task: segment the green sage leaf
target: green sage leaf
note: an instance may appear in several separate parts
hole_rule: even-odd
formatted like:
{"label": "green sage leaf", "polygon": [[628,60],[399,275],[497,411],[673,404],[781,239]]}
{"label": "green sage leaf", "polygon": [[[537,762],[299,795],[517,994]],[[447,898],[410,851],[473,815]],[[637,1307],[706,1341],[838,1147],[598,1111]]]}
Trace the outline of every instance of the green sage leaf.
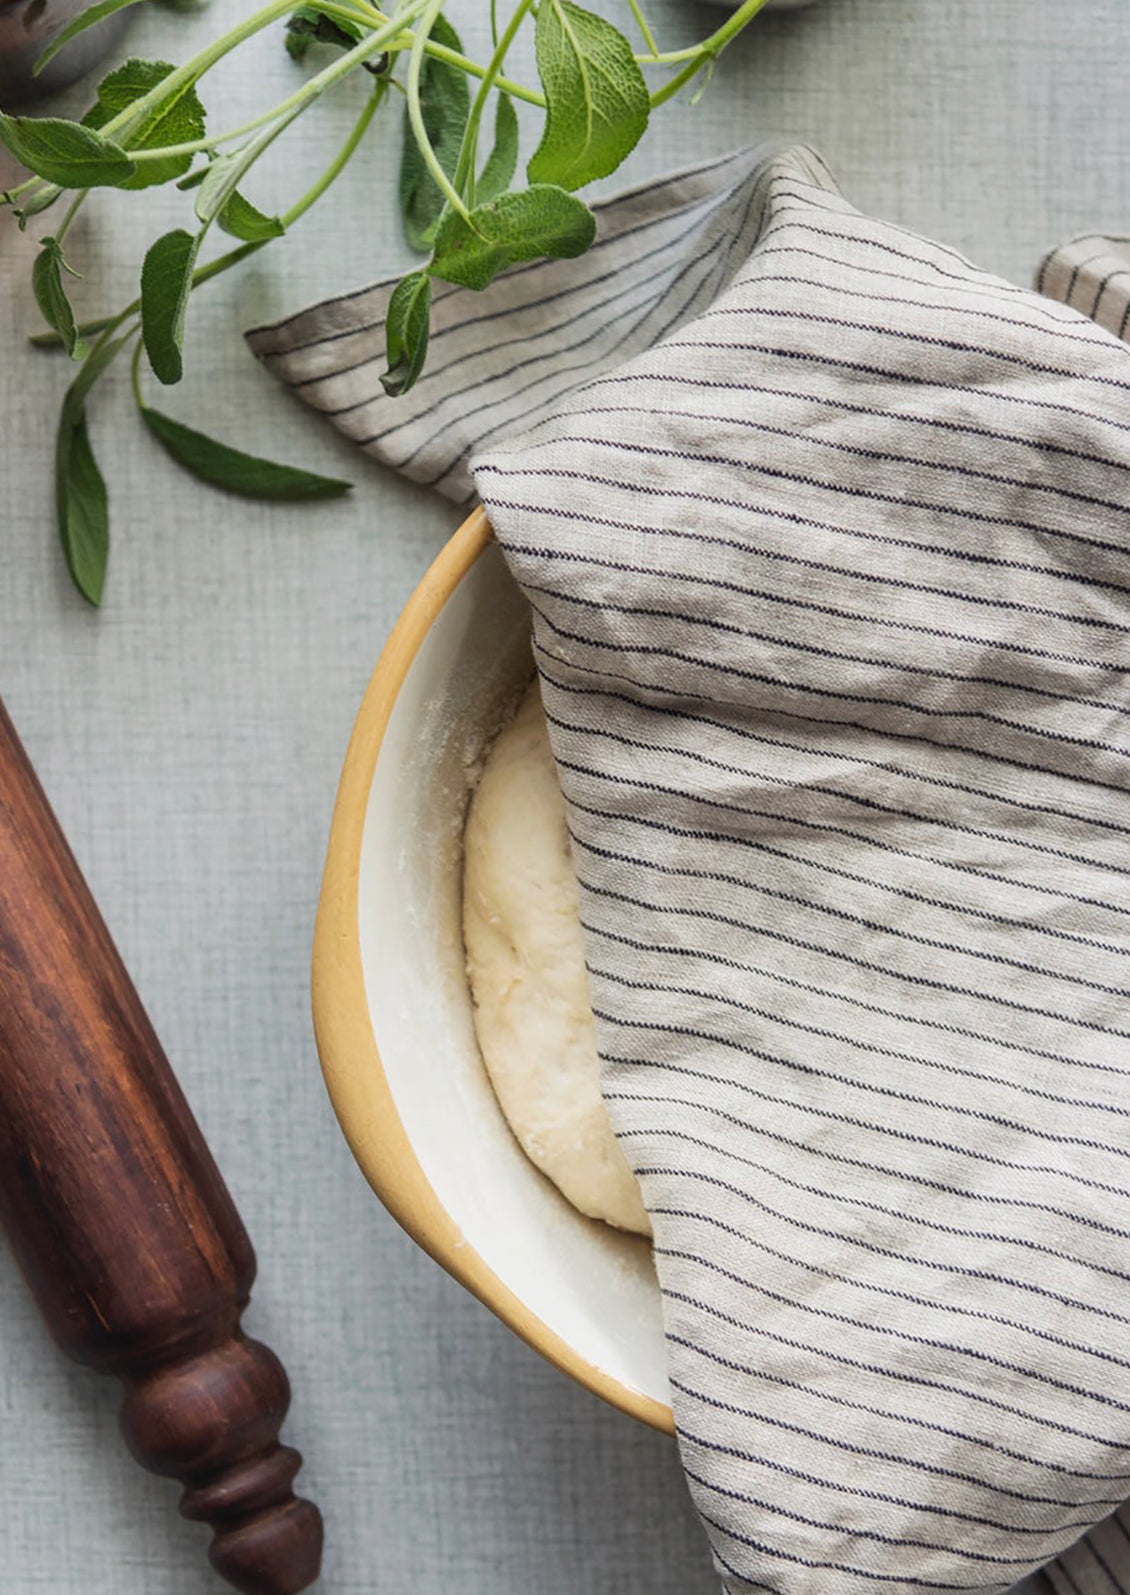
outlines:
{"label": "green sage leaf", "polygon": [[187,307],[200,238],[178,228],[160,238],[147,251],[141,275],[141,317],[143,342],[152,369],[162,383],[169,385],[179,382],[183,374],[183,343]]}
{"label": "green sage leaf", "polygon": [[99,0],[95,3],[85,8],[61,31],[36,60],[33,70],[34,75],[39,75],[66,44],[80,34],[119,11],[139,2],[139,0]]}
{"label": "green sage leaf", "polygon": [[219,226],[229,235],[246,242],[261,242],[283,236],[286,230],[281,220],[275,216],[268,216],[260,211],[239,192],[235,190],[217,216]]}
{"label": "green sage leaf", "polygon": [[207,175],[209,168],[209,164],[205,164],[192,171],[175,185],[178,191],[187,192],[199,187]]}
{"label": "green sage leaf", "polygon": [[38,176],[63,188],[123,187],[136,171],[136,166],[125,150],[93,129],[71,121],[47,117],[13,117],[0,112],[0,140],[16,158]]}
{"label": "green sage leaf", "polygon": [[391,297],[386,315],[386,338],[388,369],[381,377],[382,386],[389,396],[398,396],[408,391],[417,380],[423,367],[428,346],[431,293],[431,281],[426,271],[419,270],[405,276],[397,285]]}
{"label": "green sage leaf", "polygon": [[[425,58],[420,77],[420,105],[427,136],[446,175],[453,178],[469,113],[470,97],[466,75],[459,69],[430,55]],[[444,207],[444,197],[428,169],[412,131],[407,111],[404,120],[404,144],[399,177],[399,198],[406,240],[413,249],[425,253],[430,249],[436,227]],[[462,53],[462,42],[454,29],[441,14],[431,28],[432,40]]]}
{"label": "green sage leaf", "polygon": [[539,75],[548,102],[542,140],[526,166],[530,183],[554,183],[573,190],[614,171],[631,151],[647,128],[650,104],[647,86],[628,40],[611,23],[567,0],[544,0],[537,12],[535,43]]}
{"label": "green sage leaf", "polygon": [[56,507],[58,531],[66,562],[75,586],[86,600],[96,607],[101,601],[109,549],[108,493],[90,443],[84,404],[73,387],[64,400],[56,440]]}
{"label": "green sage leaf", "polygon": [[209,166],[197,192],[195,207],[197,215],[206,228],[222,213],[245,175],[283,129],[301,115],[305,107],[299,103],[280,120],[237,149],[214,159]]}
{"label": "green sage leaf", "polygon": [[526,189],[505,193],[471,211],[469,222],[453,211],[445,215],[438,229],[430,272],[444,280],[476,290],[486,288],[498,273],[514,263],[546,256],[573,258],[589,248],[595,236],[595,216],[581,200],[556,185],[534,185]]}
{"label": "green sage leaf", "polygon": [[91,449],[84,406],[92,387],[134,335],[129,333],[93,347],[64,396],[56,440],[56,508],[58,529],[66,561],[77,589],[95,606],[101,601],[109,544],[108,503],[105,485]]}
{"label": "green sage leaf", "polygon": [[86,419],[84,414],[77,422],[61,426],[57,455],[57,505],[59,532],[68,568],[79,592],[95,607],[101,603],[109,550],[109,519],[107,490],[90,443]]}
{"label": "green sage leaf", "polygon": [[292,60],[299,62],[305,58],[314,39],[309,28],[294,26],[296,18],[292,17],[288,23],[285,35],[285,47]]}
{"label": "green sage leaf", "polygon": [[516,170],[519,148],[519,125],[515,108],[509,96],[501,92],[497,95],[495,121],[495,139],[492,151],[476,183],[475,196],[477,203],[486,203],[508,189]]}
{"label": "green sage leaf", "polygon": [[105,344],[96,345],[81,366],[64,398],[64,411],[77,419],[92,388],[119,353],[131,341],[132,333],[127,333]]}
{"label": "green sage leaf", "polygon": [[176,462],[200,480],[233,493],[257,499],[297,501],[335,497],[350,491],[352,484],[243,453],[190,428],[151,408],[141,407],[141,415],[151,433]]}
{"label": "green sage leaf", "polygon": [[79,336],[75,316],[62,279],[63,269],[69,270],[61,247],[53,235],[42,238],[40,253],[34,262],[32,274],[33,291],[38,305],[48,326],[58,333],[70,357],[79,360],[84,359],[88,351],[87,346]]}
{"label": "green sage leaf", "polygon": [[361,30],[349,23],[340,22],[325,15],[312,5],[304,4],[299,6],[288,20],[286,32],[286,47],[293,60],[301,60],[314,43],[325,43],[349,49],[362,38]]}
{"label": "green sage leaf", "polygon": [[[138,127],[131,128],[126,139],[130,152],[160,148],[200,140],[205,134],[206,113],[193,85],[189,83],[153,108]],[[83,126],[98,129],[142,98],[177,70],[171,63],[131,59],[109,74],[99,85],[97,102],[83,119]],[[192,164],[191,154],[137,163],[137,173],[121,186],[134,190],[166,183],[182,176]]]}
{"label": "green sage leaf", "polygon": [[216,157],[209,165],[197,191],[195,206],[197,216],[204,225],[210,225],[225,207],[233,194],[246,169],[242,162],[242,152],[238,151]]}
{"label": "green sage leaf", "polygon": [[20,230],[25,232],[28,220],[52,207],[61,196],[63,190],[56,185],[50,185],[30,193],[15,212]]}

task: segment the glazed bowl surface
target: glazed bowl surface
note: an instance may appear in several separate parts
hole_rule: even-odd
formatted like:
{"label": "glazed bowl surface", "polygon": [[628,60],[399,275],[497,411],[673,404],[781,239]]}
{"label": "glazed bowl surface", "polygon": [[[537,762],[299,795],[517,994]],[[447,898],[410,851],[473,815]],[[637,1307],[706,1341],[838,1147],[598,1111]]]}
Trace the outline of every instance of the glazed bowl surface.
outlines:
{"label": "glazed bowl surface", "polygon": [[648,1243],[578,1214],[527,1159],[502,1117],[476,1045],[461,933],[461,840],[467,802],[478,762],[532,676],[528,607],[506,568],[484,514],[477,510],[442,551],[405,608],[366,691],[347,753],[336,805],[315,934],[313,1000],[318,1049],[334,1108],[357,1161],[378,1196],[414,1239],[535,1349],[599,1396],[657,1428],[671,1429],[660,1297]]}

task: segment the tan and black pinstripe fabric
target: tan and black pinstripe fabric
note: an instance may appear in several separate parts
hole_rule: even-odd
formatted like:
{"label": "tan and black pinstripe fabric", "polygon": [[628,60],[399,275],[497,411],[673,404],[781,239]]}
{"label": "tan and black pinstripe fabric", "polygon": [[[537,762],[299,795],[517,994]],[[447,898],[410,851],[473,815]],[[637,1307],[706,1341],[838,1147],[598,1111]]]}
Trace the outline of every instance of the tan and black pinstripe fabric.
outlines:
{"label": "tan and black pinstripe fabric", "polygon": [[533,609],[535,650],[574,840],[606,1098],[652,1214],[683,1463],[726,1590],[800,1595],[1003,1590],[1045,1563],[1060,1595],[1130,1589],[1130,1539],[1113,1513],[1130,1489],[1130,549],[1130,350],[1075,309],[984,274],[952,251],[856,213],[808,150],[740,154],[602,208],[600,242],[586,263],[525,268],[480,297],[444,296],[430,376],[406,405],[375,397],[385,288],[322,308],[252,339],[272,368],[380,457],[462,499],[474,481]]}
{"label": "tan and black pinstripe fabric", "polygon": [[1130,237],[1089,234],[1075,239],[1048,254],[1042,262],[1036,277],[1037,291],[1076,309],[1123,340],[1130,331]]}

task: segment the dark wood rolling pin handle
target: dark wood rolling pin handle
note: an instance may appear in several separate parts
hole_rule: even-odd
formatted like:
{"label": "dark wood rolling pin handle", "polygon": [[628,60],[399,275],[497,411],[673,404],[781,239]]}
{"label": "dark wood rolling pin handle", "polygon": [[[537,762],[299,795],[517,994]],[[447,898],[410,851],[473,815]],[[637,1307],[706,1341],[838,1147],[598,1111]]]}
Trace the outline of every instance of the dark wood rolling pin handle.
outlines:
{"label": "dark wood rolling pin handle", "polygon": [[182,1512],[215,1528],[211,1559],[218,1572],[248,1595],[293,1595],[317,1578],[322,1544],[321,1514],[290,1487],[302,1459],[277,1440],[290,1397],[285,1371],[271,1351],[244,1336],[239,1325],[255,1272],[255,1258],[242,1223],[9,719],[0,704],[0,1221],[52,1333],[69,1356],[125,1381],[121,1423],[129,1447],[147,1468],[183,1482]]}

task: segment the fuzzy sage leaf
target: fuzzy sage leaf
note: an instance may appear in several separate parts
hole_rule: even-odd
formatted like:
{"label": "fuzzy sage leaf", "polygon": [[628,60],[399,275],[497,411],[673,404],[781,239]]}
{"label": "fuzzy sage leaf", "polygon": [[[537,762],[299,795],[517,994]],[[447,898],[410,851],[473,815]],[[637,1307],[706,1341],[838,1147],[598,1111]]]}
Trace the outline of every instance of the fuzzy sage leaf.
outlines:
{"label": "fuzzy sage leaf", "polygon": [[64,398],[64,411],[68,409],[75,414],[81,409],[94,386],[120,352],[130,340],[133,334],[128,333],[107,343],[99,340],[81,366]]}
{"label": "fuzzy sage leaf", "polygon": [[77,589],[95,607],[101,602],[109,550],[108,495],[91,446],[86,415],[86,401],[95,384],[134,335],[129,333],[108,341],[100,340],[88,355],[63,398],[56,440],[55,474],[57,526],[65,560]]}
{"label": "fuzzy sage leaf", "polygon": [[389,396],[398,396],[408,391],[418,379],[426,357],[429,335],[429,321],[431,297],[431,280],[425,271],[421,270],[409,274],[398,283],[391,297],[386,315],[386,340],[388,369],[381,377],[382,386]]}
{"label": "fuzzy sage leaf", "polygon": [[53,206],[61,196],[63,190],[52,184],[34,190],[25,197],[15,212],[20,230],[25,232],[28,221],[36,215],[40,214]]}
{"label": "fuzzy sage leaf", "polygon": [[567,0],[542,0],[536,19],[535,36],[538,69],[548,105],[542,139],[527,166],[529,182],[554,183],[572,190],[613,172],[629,154],[648,127],[650,94],[629,42],[611,23]]}
{"label": "fuzzy sage leaf", "polygon": [[59,243],[54,236],[46,236],[41,241],[41,250],[34,263],[32,275],[33,289],[37,304],[48,326],[58,333],[68,354],[72,359],[81,360],[87,355],[87,346],[79,336],[74,313],[63,282],[63,270],[71,272]]}
{"label": "fuzzy sage leaf", "polygon": [[85,8],[57,35],[37,59],[32,70],[37,77],[55,57],[71,40],[117,12],[138,3],[140,0],[99,0],[95,3]]}
{"label": "fuzzy sage leaf", "polygon": [[287,115],[243,145],[214,159],[210,164],[198,188],[195,204],[196,214],[206,229],[222,214],[235,194],[239,183],[260,157],[279,135],[301,112],[301,105],[289,111]]}
{"label": "fuzzy sage leaf", "polygon": [[63,399],[56,439],[55,476],[57,525],[65,560],[77,589],[95,607],[101,602],[109,549],[108,495],[90,443],[85,406],[89,391],[129,339],[123,337],[100,345],[91,352]]}
{"label": "fuzzy sage leaf", "polygon": [[16,158],[38,176],[63,188],[122,187],[137,171],[136,165],[125,150],[93,129],[59,118],[13,117],[0,112],[0,140]]}
{"label": "fuzzy sage leaf", "polygon": [[[187,192],[199,187],[207,175],[210,163],[197,168],[177,182],[176,187],[179,192]],[[214,155],[210,158],[215,159]]]}
{"label": "fuzzy sage leaf", "polygon": [[170,385],[180,382],[183,373],[183,344],[186,313],[200,239],[181,228],[164,235],[151,246],[145,258],[141,279],[141,318],[144,347],[154,373],[163,384]]}
{"label": "fuzzy sage leaf", "polygon": [[299,6],[288,20],[286,32],[286,48],[292,59],[301,61],[314,43],[325,43],[349,50],[361,37],[360,30],[353,25],[330,18],[308,3]]}
{"label": "fuzzy sage leaf", "polygon": [[229,235],[245,242],[264,242],[284,235],[286,228],[279,217],[265,215],[239,192],[235,190],[217,216],[218,225]]}
{"label": "fuzzy sage leaf", "polygon": [[[450,179],[455,172],[470,108],[470,96],[465,73],[443,61],[429,56],[423,64],[420,79],[420,104],[426,133],[440,164]],[[445,200],[428,168],[416,142],[406,110],[404,144],[399,180],[399,198],[406,240],[412,248],[422,253],[429,251]],[[453,28],[441,14],[433,23],[430,38],[435,42],[461,52],[461,41]]]}
{"label": "fuzzy sage leaf", "polygon": [[588,250],[595,236],[595,216],[582,201],[556,185],[534,185],[524,190],[504,193],[489,202],[474,207],[467,220],[450,211],[438,227],[430,273],[455,284],[478,290],[486,288],[498,273],[512,264],[545,256],[570,259]]}
{"label": "fuzzy sage leaf", "polygon": [[261,500],[292,501],[321,499],[340,496],[351,490],[352,484],[244,453],[194,430],[147,406],[140,406],[140,413],[149,431],[176,462],[198,479],[235,494]]}
{"label": "fuzzy sage leaf", "polygon": [[[179,92],[160,102],[128,135],[129,152],[159,149],[202,139],[205,133],[205,110],[193,86],[186,83]],[[99,85],[97,102],[83,119],[83,126],[97,130],[156,88],[176,70],[171,63],[131,59],[109,74]],[[133,190],[164,184],[182,176],[191,167],[192,155],[180,155],[158,160],[138,162],[136,174],[120,186]]]}
{"label": "fuzzy sage leaf", "polygon": [[202,223],[209,226],[226,207],[246,169],[242,151],[236,151],[218,157],[210,163],[198,188],[195,206],[197,216]]}
{"label": "fuzzy sage leaf", "polygon": [[108,497],[106,487],[91,446],[85,412],[81,412],[78,418],[61,420],[56,449],[56,494],[59,534],[68,568],[78,590],[94,607],[101,603],[109,548]]}

